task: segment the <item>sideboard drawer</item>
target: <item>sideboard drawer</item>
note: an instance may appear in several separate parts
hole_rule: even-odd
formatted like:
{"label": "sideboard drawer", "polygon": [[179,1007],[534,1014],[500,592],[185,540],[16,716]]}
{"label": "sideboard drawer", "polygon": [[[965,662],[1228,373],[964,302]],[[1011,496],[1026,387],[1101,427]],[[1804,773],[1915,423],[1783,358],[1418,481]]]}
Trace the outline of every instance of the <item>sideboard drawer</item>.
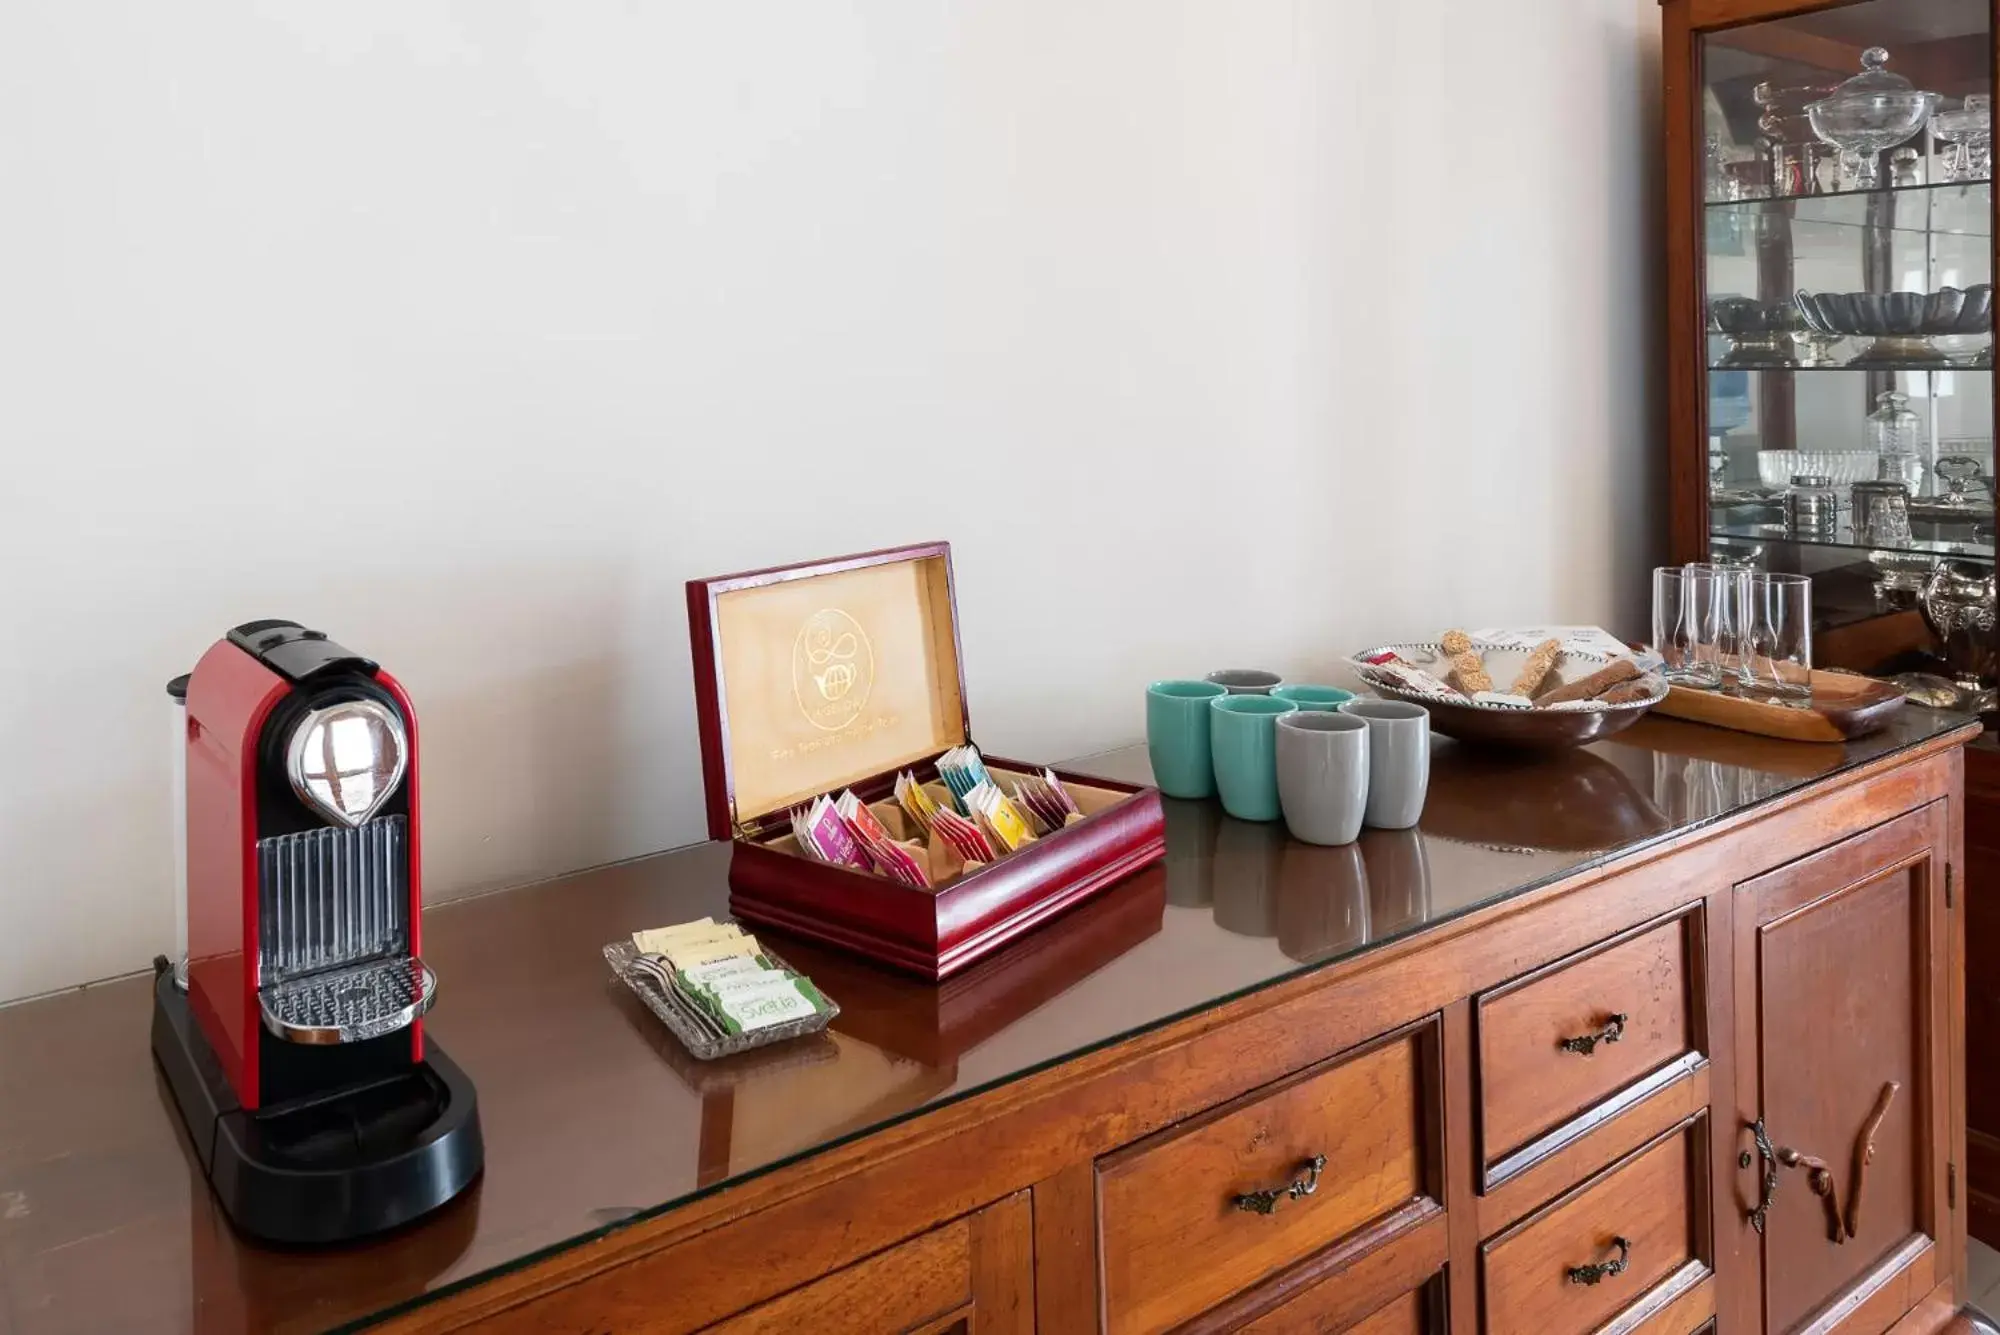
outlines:
{"label": "sideboard drawer", "polygon": [[[1321,1251],[1400,1208],[1440,1195],[1438,1032],[1435,1018],[1306,1069],[1098,1160],[1097,1181],[1104,1311],[1109,1332],[1157,1331],[1192,1317],[1308,1255]],[[1259,1192],[1275,1194],[1266,1213],[1252,1208]],[[1322,1155],[1324,1162],[1314,1182],[1309,1163]],[[1413,1223],[1427,1212],[1405,1210]]]}
{"label": "sideboard drawer", "polygon": [[1428,1335],[1442,1324],[1433,1317],[1430,1289],[1426,1286],[1403,1293],[1358,1321],[1348,1324],[1325,1317],[1315,1302],[1322,1296],[1314,1293],[1269,1313],[1243,1328],[1243,1335],[1283,1335],[1304,1330],[1338,1332],[1342,1335]]}
{"label": "sideboard drawer", "polygon": [[1690,1264],[1706,1266],[1697,1249],[1706,1124],[1700,1113],[1483,1245],[1480,1258],[1485,1335],[1583,1335],[1667,1284],[1684,1282],[1702,1270],[1686,1271]]}
{"label": "sideboard drawer", "polygon": [[1697,973],[1699,916],[1690,912],[1611,940],[1481,995],[1476,1006],[1483,1160],[1492,1176],[1506,1176],[1494,1166],[1628,1085],[1697,1050],[1695,1001],[1703,984]]}

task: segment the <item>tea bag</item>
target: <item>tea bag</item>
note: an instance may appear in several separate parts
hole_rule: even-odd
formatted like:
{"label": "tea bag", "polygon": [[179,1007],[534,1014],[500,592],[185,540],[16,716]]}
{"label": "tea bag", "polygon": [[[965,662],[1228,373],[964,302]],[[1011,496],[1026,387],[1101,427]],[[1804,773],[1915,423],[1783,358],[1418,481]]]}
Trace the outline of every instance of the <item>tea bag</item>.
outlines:
{"label": "tea bag", "polygon": [[872,865],[860,839],[828,798],[822,796],[813,803],[806,818],[806,842],[824,861],[871,870]]}
{"label": "tea bag", "polygon": [[989,778],[966,794],[966,802],[972,809],[977,820],[998,846],[1011,853],[1033,840],[1034,835],[1027,821],[1011,802]]}
{"label": "tea bag", "polygon": [[1061,805],[1067,815],[1074,816],[1082,815],[1080,808],[1051,768],[1043,772],[1043,782]]}
{"label": "tea bag", "polygon": [[971,810],[966,801],[968,795],[973,789],[990,780],[976,748],[968,743],[948,751],[936,761],[940,777],[952,794],[960,814],[970,816]]}
{"label": "tea bag", "polygon": [[909,771],[905,771],[898,776],[893,793],[899,805],[914,825],[928,837],[937,807],[931,797]]}
{"label": "tea bag", "polygon": [[951,810],[939,808],[934,824],[935,831],[950,844],[966,861],[991,862],[998,855],[985,832],[975,823]]}

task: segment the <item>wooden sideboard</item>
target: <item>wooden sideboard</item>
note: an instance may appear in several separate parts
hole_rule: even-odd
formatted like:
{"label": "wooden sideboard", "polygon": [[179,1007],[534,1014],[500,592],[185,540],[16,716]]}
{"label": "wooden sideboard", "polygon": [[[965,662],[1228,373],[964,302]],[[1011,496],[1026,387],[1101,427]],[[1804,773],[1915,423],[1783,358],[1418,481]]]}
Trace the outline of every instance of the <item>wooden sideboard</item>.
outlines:
{"label": "wooden sideboard", "polygon": [[1941,746],[1675,841],[1649,855],[1562,880],[1356,960],[1228,1003],[760,1178],[391,1321],[393,1330],[740,1332],[1296,1330],[1571,1335],[1599,1329],[1685,1335],[1702,1328],[1874,1332],[1940,1326],[1956,1312],[1964,1254],[1959,996],[1959,751]]}
{"label": "wooden sideboard", "polygon": [[[828,1046],[734,1068],[690,1062],[619,1003],[587,944],[719,903],[722,860],[706,848],[440,911],[428,938],[459,992],[437,1027],[479,1081],[491,1139],[486,1179],[466,1203],[399,1235],[334,1254],[267,1253],[233,1239],[180,1171],[171,1128],[146,1080],[139,990],[129,1058],[104,1047],[128,1003],[110,988],[0,1012],[0,1203],[17,1196],[30,1211],[0,1228],[0,1331],[318,1329],[350,1321],[402,1332],[917,1332],[1360,1331],[1370,1335],[1694,1335],[1699,1331],[1923,1332],[1952,1320],[1964,1295],[1961,800],[1966,726],[1914,718],[1897,735],[1844,748],[1795,747],[1651,720],[1620,742],[1532,765],[1441,749],[1423,836],[1371,834],[1352,850],[1309,849],[1187,803],[1169,809],[1169,861],[971,977],[934,989],[785,945],[844,1005]],[[56,1185],[80,1180],[101,1194],[63,1214]],[[156,1321],[143,1284],[170,1286]],[[1100,771],[1129,777],[1142,751]]]}

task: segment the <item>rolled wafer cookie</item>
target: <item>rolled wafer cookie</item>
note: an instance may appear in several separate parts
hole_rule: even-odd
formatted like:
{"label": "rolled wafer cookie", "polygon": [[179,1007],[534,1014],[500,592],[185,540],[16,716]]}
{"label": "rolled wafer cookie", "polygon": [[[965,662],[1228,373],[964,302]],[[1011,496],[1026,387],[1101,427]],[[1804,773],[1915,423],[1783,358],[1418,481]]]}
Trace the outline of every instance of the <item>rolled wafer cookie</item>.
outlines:
{"label": "rolled wafer cookie", "polygon": [[1556,687],[1535,698],[1535,704],[1542,707],[1564,702],[1599,698],[1609,690],[1642,675],[1636,663],[1632,659],[1622,658],[1613,661],[1604,668],[1583,678]]}
{"label": "rolled wafer cookie", "polygon": [[1560,649],[1560,641],[1550,637],[1536,646],[1522,666],[1508,693],[1532,698],[1552,670]]}
{"label": "rolled wafer cookie", "polygon": [[1613,687],[1595,698],[1600,702],[1608,704],[1623,704],[1645,699],[1649,693],[1649,688],[1641,681],[1629,681]]}

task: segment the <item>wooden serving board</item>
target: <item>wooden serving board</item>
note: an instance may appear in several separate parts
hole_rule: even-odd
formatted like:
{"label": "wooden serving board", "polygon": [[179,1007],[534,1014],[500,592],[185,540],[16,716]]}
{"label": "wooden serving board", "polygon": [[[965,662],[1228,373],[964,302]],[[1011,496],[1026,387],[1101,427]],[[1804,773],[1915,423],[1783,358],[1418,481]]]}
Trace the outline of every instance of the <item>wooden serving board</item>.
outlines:
{"label": "wooden serving board", "polygon": [[1903,692],[1889,683],[1850,673],[1816,670],[1811,674],[1813,697],[1809,708],[1787,707],[1674,685],[1653,711],[1657,714],[1785,740],[1808,742],[1842,742],[1877,732],[1904,703]]}

